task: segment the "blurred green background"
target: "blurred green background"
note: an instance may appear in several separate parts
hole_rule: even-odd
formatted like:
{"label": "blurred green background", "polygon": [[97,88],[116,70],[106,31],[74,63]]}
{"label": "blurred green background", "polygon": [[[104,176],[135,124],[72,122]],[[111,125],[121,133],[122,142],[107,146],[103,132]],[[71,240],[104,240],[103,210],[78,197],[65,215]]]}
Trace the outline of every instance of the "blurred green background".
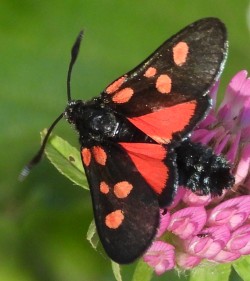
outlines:
{"label": "blurred green background", "polygon": [[[0,7],[0,107],[1,129],[0,146],[1,150],[0,175],[0,281],[32,281],[36,280],[47,281],[77,281],[114,280],[109,261],[102,253],[94,251],[85,238],[88,226],[92,219],[92,210],[89,193],[69,181],[58,173],[46,159],[38,166],[22,184],[17,181],[18,174],[23,165],[27,162],[37,149],[40,143],[39,132],[46,127],[63,111],[66,104],[66,74],[68,66],[70,49],[80,29],[85,28],[85,35],[79,59],[75,68],[72,80],[72,98],[86,99],[99,94],[105,86],[120,75],[137,65],[167,38],[188,24],[202,17],[213,16],[221,18],[228,26],[230,45],[229,58],[222,79],[221,94],[232,76],[241,69],[250,69],[250,34],[247,25],[248,0],[233,1],[227,0],[215,1],[185,0],[106,1],[84,0],[72,1],[46,0],[42,1],[22,0],[1,0]],[[62,121],[57,127],[55,132],[77,146],[77,137],[69,125]],[[135,265],[123,267],[124,280],[130,280]],[[163,276],[153,280],[166,280]]]}

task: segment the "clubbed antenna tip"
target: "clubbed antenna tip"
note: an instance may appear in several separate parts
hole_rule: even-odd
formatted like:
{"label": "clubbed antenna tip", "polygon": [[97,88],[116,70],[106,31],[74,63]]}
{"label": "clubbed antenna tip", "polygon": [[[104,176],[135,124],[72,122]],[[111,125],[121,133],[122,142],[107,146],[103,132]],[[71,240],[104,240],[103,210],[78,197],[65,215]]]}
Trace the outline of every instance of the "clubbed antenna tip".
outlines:
{"label": "clubbed antenna tip", "polygon": [[77,37],[77,38],[72,48],[71,53],[71,59],[68,70],[67,79],[67,92],[68,102],[71,101],[71,88],[70,90],[71,75],[73,66],[78,56],[81,42],[84,33],[82,29]]}
{"label": "clubbed antenna tip", "polygon": [[72,48],[71,53],[71,63],[74,64],[77,58],[79,51],[81,42],[83,37],[84,32],[85,31],[81,30]]}

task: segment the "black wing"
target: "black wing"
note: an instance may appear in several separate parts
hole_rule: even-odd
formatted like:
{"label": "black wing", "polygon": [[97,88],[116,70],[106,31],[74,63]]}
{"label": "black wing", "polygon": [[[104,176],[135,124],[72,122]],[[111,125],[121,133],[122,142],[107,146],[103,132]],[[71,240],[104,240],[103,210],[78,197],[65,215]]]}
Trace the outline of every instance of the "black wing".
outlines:
{"label": "black wing", "polygon": [[[113,109],[128,118],[135,125],[145,133],[150,136],[155,135],[155,140],[161,143],[167,143],[175,132],[182,136],[190,132],[194,127],[204,116],[210,105],[210,100],[207,94],[210,88],[218,78],[221,72],[225,62],[227,54],[227,35],[225,26],[219,19],[213,18],[204,18],[188,26],[162,44],[156,51],[137,67],[112,83],[106,88],[101,97],[106,104]],[[162,125],[167,132],[162,133]],[[153,125],[157,119],[159,125]],[[184,116],[186,116],[185,120],[180,119]],[[176,117],[178,120],[178,125],[176,125]]]}
{"label": "black wing", "polygon": [[[150,184],[154,185],[157,189],[157,185],[154,181],[158,176],[162,178],[161,172],[165,171],[164,166],[164,161],[162,153],[164,149],[161,145],[153,144],[138,144],[138,148],[141,145],[148,145],[159,146],[160,155],[154,157],[149,155],[147,159],[142,157],[143,153],[137,150],[137,154],[132,148],[127,147],[128,143],[124,144],[105,143],[107,144],[99,144],[90,148],[82,148],[82,158],[86,173],[89,182],[93,204],[94,215],[98,233],[103,246],[109,257],[113,260],[122,264],[131,262],[142,255],[150,245],[156,234],[157,229],[159,225],[159,204],[165,205],[171,202],[177,188],[175,170],[172,166],[168,167],[169,171],[165,176],[166,182],[162,182],[162,194],[160,195],[156,192]],[[152,168],[152,175],[147,175],[153,178],[149,184],[145,178],[145,174],[141,174],[141,162],[145,169],[149,169],[149,165],[154,166],[158,161],[159,167],[158,172]],[[132,153],[135,158],[131,157]]]}

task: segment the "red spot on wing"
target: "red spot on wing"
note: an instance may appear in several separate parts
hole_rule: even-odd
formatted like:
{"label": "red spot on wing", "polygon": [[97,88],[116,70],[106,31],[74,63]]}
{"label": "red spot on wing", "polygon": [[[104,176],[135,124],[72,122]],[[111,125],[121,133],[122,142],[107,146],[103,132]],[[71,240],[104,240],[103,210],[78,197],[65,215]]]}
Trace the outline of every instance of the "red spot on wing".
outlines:
{"label": "red spot on wing", "polygon": [[126,198],[129,194],[133,188],[132,184],[130,184],[130,183],[126,181],[121,181],[123,182],[118,182],[118,183],[114,185],[114,193],[118,199],[119,198],[122,199],[122,198]]}
{"label": "red spot on wing", "polygon": [[84,165],[87,167],[89,166],[91,159],[91,153],[89,149],[87,148],[83,148],[81,152],[82,153],[82,157]]}
{"label": "red spot on wing", "polygon": [[166,94],[170,93],[172,86],[172,81],[170,77],[168,75],[164,74],[162,75],[161,75],[157,78],[156,85],[156,89],[161,93]]}
{"label": "red spot on wing", "polygon": [[106,164],[107,156],[107,155],[103,148],[99,146],[94,146],[92,149],[93,155],[97,163],[101,165],[105,165]]}
{"label": "red spot on wing", "polygon": [[179,66],[183,65],[186,61],[189,50],[189,48],[186,42],[180,42],[174,47],[173,48],[173,57],[175,64]]}
{"label": "red spot on wing", "polygon": [[125,88],[114,94],[114,96],[112,98],[113,102],[118,103],[124,103],[128,102],[134,93],[133,89],[128,87],[126,88]]}
{"label": "red spot on wing", "polygon": [[157,72],[156,68],[152,67],[150,67],[145,71],[144,76],[148,78],[155,76]]}
{"label": "red spot on wing", "polygon": [[147,182],[157,194],[161,194],[165,187],[169,176],[169,170],[165,163],[163,162],[167,155],[167,150],[162,146],[158,144],[140,143],[119,143],[126,151],[130,157],[137,169]]}
{"label": "red spot on wing", "polygon": [[113,229],[117,229],[122,223],[123,219],[124,221],[124,216],[122,210],[117,210],[115,211],[114,211],[108,214],[105,218],[105,225],[109,228]]}
{"label": "red spot on wing", "polygon": [[118,90],[125,81],[125,80],[126,79],[124,75],[123,77],[121,77],[106,88],[106,92],[107,94],[111,94]]}
{"label": "red spot on wing", "polygon": [[100,183],[100,189],[101,193],[106,194],[108,194],[109,190],[109,187],[107,183],[103,181]]}
{"label": "red spot on wing", "polygon": [[174,133],[182,131],[190,122],[191,119],[194,114],[197,104],[195,100],[186,102],[162,109],[158,111],[140,116],[138,117],[128,118],[130,122],[134,124],[138,128],[157,142],[160,143],[169,143],[171,140]]}

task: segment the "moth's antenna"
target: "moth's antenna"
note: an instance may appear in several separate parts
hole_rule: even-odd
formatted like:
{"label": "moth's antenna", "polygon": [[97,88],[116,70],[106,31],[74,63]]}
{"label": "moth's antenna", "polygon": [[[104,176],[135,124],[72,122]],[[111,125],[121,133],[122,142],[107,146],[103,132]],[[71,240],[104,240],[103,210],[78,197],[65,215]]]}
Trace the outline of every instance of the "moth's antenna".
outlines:
{"label": "moth's antenna", "polygon": [[[65,113],[61,113],[57,118],[51,125],[48,130],[43,140],[40,148],[33,158],[31,160],[22,170],[18,177],[19,181],[23,181],[28,175],[30,171],[35,165],[39,163],[42,157],[49,137],[53,129],[56,125],[62,118],[64,114]],[[68,70],[67,77],[67,90],[68,102],[72,101],[71,100],[71,95],[70,86],[72,69],[75,62],[79,53],[80,45],[83,35],[83,31],[81,31],[78,36],[72,48],[71,53],[71,58]]]}
{"label": "moth's antenna", "polygon": [[18,177],[19,181],[23,181],[28,175],[33,167],[40,162],[41,159],[45,149],[46,144],[51,133],[56,124],[61,120],[64,114],[65,113],[61,113],[58,117],[52,124],[49,128],[43,140],[40,148],[33,158],[31,160],[22,170]]}
{"label": "moth's antenna", "polygon": [[71,88],[70,90],[71,75],[73,66],[77,58],[79,52],[81,41],[83,37],[83,29],[79,34],[72,48],[71,53],[71,59],[68,70],[67,79],[67,92],[68,102],[72,101],[71,100]]}

